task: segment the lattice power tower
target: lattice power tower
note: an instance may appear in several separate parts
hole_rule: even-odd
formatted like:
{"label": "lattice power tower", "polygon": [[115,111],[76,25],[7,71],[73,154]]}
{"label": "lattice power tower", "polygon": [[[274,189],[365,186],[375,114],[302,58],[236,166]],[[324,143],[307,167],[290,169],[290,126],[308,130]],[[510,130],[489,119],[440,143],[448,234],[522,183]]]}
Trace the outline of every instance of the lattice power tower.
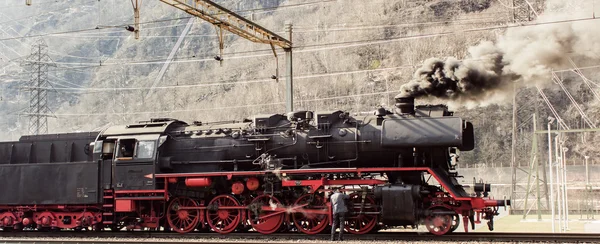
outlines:
{"label": "lattice power tower", "polygon": [[28,133],[31,135],[44,134],[48,134],[48,123],[47,118],[50,113],[48,106],[48,100],[47,91],[50,87],[48,81],[48,70],[49,66],[53,66],[52,61],[48,54],[48,47],[43,39],[38,39],[32,47],[32,51],[23,64],[30,72],[30,79],[26,88],[30,93],[30,99],[28,113],[25,114],[30,118],[29,120]]}

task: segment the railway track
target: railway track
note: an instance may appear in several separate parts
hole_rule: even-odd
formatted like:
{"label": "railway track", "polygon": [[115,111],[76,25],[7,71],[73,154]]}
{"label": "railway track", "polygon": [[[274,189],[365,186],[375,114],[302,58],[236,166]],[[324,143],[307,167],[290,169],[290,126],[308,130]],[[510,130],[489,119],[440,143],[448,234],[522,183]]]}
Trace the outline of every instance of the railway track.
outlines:
{"label": "railway track", "polygon": [[[217,243],[221,244],[238,243],[259,244],[268,240],[269,244],[288,243],[308,243],[318,241],[328,241],[329,235],[325,234],[311,235],[284,233],[265,235],[254,233],[235,233],[224,235],[213,233],[192,233],[184,234],[157,232],[65,232],[0,232],[0,243],[20,243],[27,244],[34,243],[39,244],[46,243],[50,244],[59,243],[71,244],[78,243],[87,244],[100,243],[104,244],[121,243],[173,243],[179,241],[187,243]],[[559,243],[600,242],[600,234],[562,233],[455,233],[442,236],[435,236],[428,233],[416,232],[382,232],[377,234],[359,235],[347,234],[345,240],[350,241],[420,241],[477,242],[481,241],[494,242],[554,242]],[[147,239],[155,239],[151,241]]]}

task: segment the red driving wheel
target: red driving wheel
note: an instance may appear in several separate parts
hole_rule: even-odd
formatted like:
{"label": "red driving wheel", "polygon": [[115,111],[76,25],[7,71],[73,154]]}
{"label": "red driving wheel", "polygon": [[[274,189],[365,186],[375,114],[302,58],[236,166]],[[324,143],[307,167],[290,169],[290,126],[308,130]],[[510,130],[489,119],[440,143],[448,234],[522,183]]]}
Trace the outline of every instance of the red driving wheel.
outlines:
{"label": "red driving wheel", "polygon": [[167,220],[171,228],[175,231],[181,233],[187,233],[195,229],[198,224],[202,214],[199,209],[180,209],[187,207],[199,207],[199,204],[194,200],[187,197],[177,197],[171,201],[168,207]]}
{"label": "red driving wheel", "polygon": [[358,193],[354,193],[350,195],[350,201],[352,205],[349,208],[350,211],[346,221],[345,230],[353,234],[364,234],[368,233],[377,225],[378,221],[378,214],[371,214],[374,213],[378,213],[379,211],[375,201],[372,196],[366,195],[363,202],[362,194]]}
{"label": "red driving wheel", "polygon": [[237,228],[241,221],[242,217],[242,211],[239,209],[224,209],[221,207],[239,207],[240,203],[233,196],[229,195],[219,195],[211,200],[208,205],[209,209],[207,209],[207,221],[209,225],[214,231],[218,233],[225,234],[229,233],[233,231]]}
{"label": "red driving wheel", "polygon": [[326,212],[328,208],[325,203],[325,201],[322,196],[311,194],[305,194],[296,200],[294,206],[303,205],[308,205],[299,209],[295,209],[293,216],[292,214],[293,221],[298,230],[306,234],[317,234],[323,231],[329,224],[329,219],[328,214],[321,212]]}
{"label": "red driving wheel", "polygon": [[248,210],[248,215],[250,222],[251,226],[258,232],[264,234],[270,234],[276,232],[281,226],[284,220],[285,216],[285,212],[277,213],[275,212],[275,208],[281,205],[280,201],[273,196],[269,195],[262,195],[255,198],[251,203],[251,205],[254,205],[256,209]]}
{"label": "red driving wheel", "polygon": [[451,211],[441,208],[431,209],[431,214],[425,218],[425,225],[429,232],[435,235],[443,235],[449,232],[452,227],[453,223],[453,216],[451,215],[441,213],[437,214],[436,212],[444,212]]}

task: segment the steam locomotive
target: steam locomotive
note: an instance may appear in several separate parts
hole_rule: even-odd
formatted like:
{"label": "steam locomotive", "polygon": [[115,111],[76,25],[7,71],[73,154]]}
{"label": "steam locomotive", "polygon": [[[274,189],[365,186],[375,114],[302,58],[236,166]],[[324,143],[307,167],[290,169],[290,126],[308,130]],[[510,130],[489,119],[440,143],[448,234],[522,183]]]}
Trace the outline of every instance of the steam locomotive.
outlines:
{"label": "steam locomotive", "polygon": [[474,149],[473,125],[455,116],[443,105],[414,106],[414,97],[398,97],[394,113],[382,108],[369,115],[353,116],[343,111],[310,112],[301,111],[284,114],[258,115],[250,120],[214,123],[194,122],[190,124],[174,119],[160,118],[127,125],[111,127],[99,132],[22,136],[19,141],[0,143],[0,228],[7,230],[88,229],[103,230],[140,229],[184,232],[209,231],[225,234],[236,231],[256,231],[264,234],[291,231],[313,234],[325,231],[331,223],[331,208],[328,197],[332,187],[339,186],[351,196],[346,231],[356,234],[364,234],[384,228],[425,226],[432,234],[442,235],[456,230],[462,220],[465,230],[486,219],[491,230],[498,207],[509,205],[510,201],[489,199],[490,184],[474,183],[469,194],[458,182],[455,168],[459,152]]}

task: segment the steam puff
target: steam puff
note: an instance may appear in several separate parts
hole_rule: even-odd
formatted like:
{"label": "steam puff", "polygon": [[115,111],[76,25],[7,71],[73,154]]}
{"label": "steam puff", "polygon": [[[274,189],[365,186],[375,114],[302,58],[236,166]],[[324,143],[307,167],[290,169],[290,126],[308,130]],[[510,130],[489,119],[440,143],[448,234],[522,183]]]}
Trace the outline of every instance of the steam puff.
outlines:
{"label": "steam puff", "polygon": [[[581,61],[592,61],[597,62],[600,58],[600,45],[597,41],[600,37],[600,31],[595,31],[600,21],[596,20],[588,20],[513,28],[509,29],[495,42],[485,41],[473,47],[469,48],[467,58],[461,61],[451,57],[444,60],[434,58],[426,60],[421,68],[414,73],[412,80],[401,87],[401,92],[398,96],[409,96],[420,97],[429,96],[463,102],[483,102],[490,95],[502,95],[508,92],[514,81],[523,86],[549,82],[552,69],[568,68],[568,57]],[[576,9],[564,1],[554,0],[547,3],[556,9],[547,9],[546,13],[537,19],[541,22],[551,22],[561,20],[572,20],[590,17],[589,9],[584,7]],[[586,7],[590,0],[583,0],[577,3]]]}
{"label": "steam puff", "polygon": [[465,100],[477,100],[482,96],[495,91],[510,83],[510,80],[503,76],[503,72],[502,53],[492,42],[486,41],[477,46],[469,48],[469,59],[462,61],[457,60],[456,58],[450,57],[445,60],[435,58],[431,58],[425,61],[422,67],[417,70],[410,82],[402,86],[401,91],[398,97],[412,96],[414,97],[431,96],[454,100],[458,99]]}

